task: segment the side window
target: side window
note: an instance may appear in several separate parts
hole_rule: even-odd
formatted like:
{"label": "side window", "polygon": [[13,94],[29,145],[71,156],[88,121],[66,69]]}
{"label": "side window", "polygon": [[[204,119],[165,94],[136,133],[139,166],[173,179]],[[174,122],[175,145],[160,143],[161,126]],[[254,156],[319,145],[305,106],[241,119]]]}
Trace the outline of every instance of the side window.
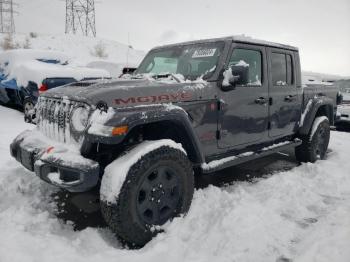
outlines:
{"label": "side window", "polygon": [[287,71],[286,58],[285,54],[277,53],[272,53],[271,61],[272,63],[272,77],[273,85],[276,86],[283,86],[287,85]]}
{"label": "side window", "polygon": [[293,83],[294,76],[293,67],[292,56],[288,54],[288,55],[281,53],[272,53],[271,59],[272,67],[272,81],[274,86],[281,86],[292,85]]}
{"label": "side window", "polygon": [[230,59],[229,66],[230,67],[235,65],[239,66],[243,66],[247,68],[248,72],[248,80],[245,86],[261,86],[262,80],[262,55],[260,51],[245,49],[237,48],[236,50],[235,48]]}
{"label": "side window", "polygon": [[294,76],[293,67],[292,56],[288,54],[287,56],[286,54],[287,62],[287,84],[290,85],[294,84]]}

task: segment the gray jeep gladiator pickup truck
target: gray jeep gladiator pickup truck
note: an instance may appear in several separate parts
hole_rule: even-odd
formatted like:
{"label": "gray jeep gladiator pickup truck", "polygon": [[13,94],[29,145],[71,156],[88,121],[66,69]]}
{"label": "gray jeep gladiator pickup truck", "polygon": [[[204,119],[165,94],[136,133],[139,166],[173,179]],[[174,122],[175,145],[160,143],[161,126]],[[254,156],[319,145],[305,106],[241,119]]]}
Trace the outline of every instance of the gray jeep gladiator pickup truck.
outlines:
{"label": "gray jeep gladiator pickup truck", "polygon": [[157,47],[150,51],[133,74],[118,80],[80,82],[50,90],[40,96],[36,111],[37,126],[34,130],[24,131],[12,143],[10,149],[12,156],[43,180],[71,192],[81,192],[99,188],[102,215],[113,232],[128,245],[143,246],[159,231],[165,222],[189,210],[194,190],[194,177],[210,173],[215,176],[215,171],[268,155],[286,149],[295,148],[296,158],[302,162],[312,162],[325,158],[330,136],[330,126],[334,124],[336,112],[338,91],[335,87],[302,87],[299,53],[295,47],[241,37],[222,38],[196,41]]}

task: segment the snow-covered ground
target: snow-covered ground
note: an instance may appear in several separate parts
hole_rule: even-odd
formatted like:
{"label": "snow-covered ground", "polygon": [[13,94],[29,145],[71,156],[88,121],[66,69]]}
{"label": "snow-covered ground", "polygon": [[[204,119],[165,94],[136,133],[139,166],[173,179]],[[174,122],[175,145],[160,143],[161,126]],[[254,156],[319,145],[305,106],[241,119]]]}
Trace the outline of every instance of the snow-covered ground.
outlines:
{"label": "snow-covered ground", "polygon": [[87,228],[81,231],[74,231],[71,224],[66,224],[56,217],[56,206],[51,196],[56,189],[42,182],[9,156],[9,144],[18,133],[33,126],[23,122],[23,115],[16,111],[0,106],[1,125],[0,138],[0,262],[72,261],[76,262],[121,261],[240,261],[330,261],[345,262],[350,261],[350,163],[349,159],[350,145],[350,133],[332,132],[330,151],[327,160],[311,164],[304,164],[287,171],[275,173],[267,177],[258,179],[254,182],[238,182],[232,185],[221,187],[210,186],[203,189],[196,190],[189,214],[184,218],[178,218],[165,226],[165,232],[160,234],[141,250],[126,250],[113,237],[108,229]]}

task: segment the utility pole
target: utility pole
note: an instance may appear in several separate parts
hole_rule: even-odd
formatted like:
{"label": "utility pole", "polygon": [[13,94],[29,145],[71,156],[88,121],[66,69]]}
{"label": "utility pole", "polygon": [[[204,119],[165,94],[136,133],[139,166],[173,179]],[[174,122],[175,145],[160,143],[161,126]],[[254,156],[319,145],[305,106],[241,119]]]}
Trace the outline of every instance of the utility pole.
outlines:
{"label": "utility pole", "polygon": [[8,33],[12,34],[15,33],[14,14],[15,13],[14,9],[14,5],[15,5],[12,0],[0,0],[0,33]]}
{"label": "utility pole", "polygon": [[80,32],[81,33],[86,36],[92,35],[92,36],[96,37],[95,13],[95,0],[66,0],[66,15],[65,32],[66,34],[71,33],[76,34]]}

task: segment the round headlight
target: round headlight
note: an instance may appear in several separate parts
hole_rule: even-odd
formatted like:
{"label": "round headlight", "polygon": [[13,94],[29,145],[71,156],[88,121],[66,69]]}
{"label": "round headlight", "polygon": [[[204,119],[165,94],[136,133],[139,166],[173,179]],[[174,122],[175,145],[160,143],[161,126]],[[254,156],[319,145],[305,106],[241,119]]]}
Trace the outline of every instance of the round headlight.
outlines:
{"label": "round headlight", "polygon": [[80,132],[84,131],[88,124],[89,112],[88,110],[83,107],[79,107],[75,109],[74,109],[72,113],[71,120],[71,124],[75,131]]}

